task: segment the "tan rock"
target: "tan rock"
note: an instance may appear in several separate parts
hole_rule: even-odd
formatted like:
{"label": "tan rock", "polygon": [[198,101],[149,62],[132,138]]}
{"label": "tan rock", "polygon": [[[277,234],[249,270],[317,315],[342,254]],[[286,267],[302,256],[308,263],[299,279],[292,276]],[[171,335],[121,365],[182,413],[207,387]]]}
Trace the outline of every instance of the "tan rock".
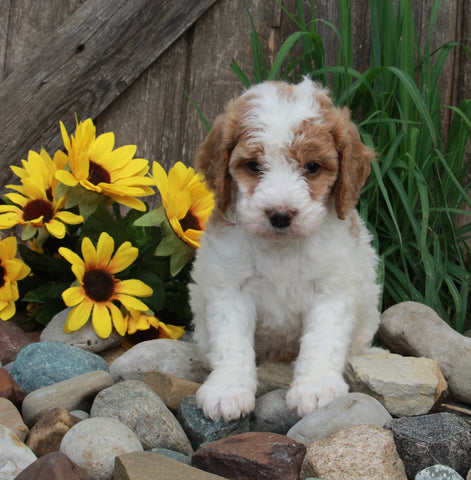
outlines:
{"label": "tan rock", "polygon": [[24,441],[30,429],[25,425],[23,421],[20,413],[13,403],[9,400],[5,398],[0,397],[0,425],[4,425],[14,432],[21,441]]}
{"label": "tan rock", "polygon": [[315,477],[339,480],[376,480],[380,479],[395,480],[407,480],[404,466],[397,452],[392,433],[376,425],[361,425],[341,431],[332,436],[314,443],[308,447],[301,471],[301,478]]}
{"label": "tan rock", "polygon": [[156,371],[144,373],[142,380],[145,383],[163,400],[167,407],[175,412],[185,396],[194,395],[199,388],[201,384],[179,378],[175,376]]}
{"label": "tan rock", "polygon": [[268,361],[260,364],[257,369],[258,385],[256,395],[258,397],[268,392],[276,389],[289,387],[293,378],[293,364],[285,362],[268,362]]}
{"label": "tan rock", "polygon": [[156,453],[150,452],[133,452],[128,454],[118,456],[115,460],[115,467],[113,480],[165,480],[174,479],[197,480],[222,480],[222,477],[200,470]]}
{"label": "tan rock", "polygon": [[421,415],[430,412],[444,394],[447,388],[447,384],[436,361],[428,358],[403,357],[399,355],[387,353],[373,353],[350,357],[347,362],[345,372],[346,381],[350,385],[351,391],[366,393],[378,399],[393,416],[406,416]]}
{"label": "tan rock", "polygon": [[28,437],[26,444],[39,458],[49,453],[59,451],[60,444],[63,437],[71,427],[81,420],[70,415],[68,411],[62,408],[54,408],[41,417],[37,423],[32,428]]}

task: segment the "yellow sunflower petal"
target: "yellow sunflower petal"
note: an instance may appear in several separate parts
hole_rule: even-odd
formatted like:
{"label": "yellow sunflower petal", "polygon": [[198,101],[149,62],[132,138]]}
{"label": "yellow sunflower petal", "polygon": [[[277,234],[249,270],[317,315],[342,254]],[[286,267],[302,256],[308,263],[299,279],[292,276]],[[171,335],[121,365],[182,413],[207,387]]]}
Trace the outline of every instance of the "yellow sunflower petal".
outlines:
{"label": "yellow sunflower petal", "polygon": [[139,252],[137,248],[133,247],[131,243],[127,241],[120,245],[120,246],[111,260],[108,265],[107,269],[111,274],[117,273],[125,269],[133,263],[137,257]]}
{"label": "yellow sunflower petal", "polygon": [[96,249],[97,260],[96,264],[97,268],[109,270],[108,265],[114,250],[114,241],[112,237],[106,232],[102,232],[99,237]]}
{"label": "yellow sunflower petal", "polygon": [[124,336],[126,333],[127,328],[127,324],[122,314],[120,309],[113,304],[114,303],[109,302],[108,307],[111,313],[111,316],[113,324],[115,328],[119,335]]}
{"label": "yellow sunflower petal", "polygon": [[65,304],[69,307],[75,306],[79,304],[80,302],[84,300],[85,296],[83,291],[81,287],[70,287],[62,293],[62,297]]}
{"label": "yellow sunflower petal", "polygon": [[153,177],[157,187],[159,191],[162,196],[166,196],[168,191],[168,178],[166,173],[162,166],[156,162],[153,162]]}
{"label": "yellow sunflower petal", "polygon": [[60,170],[56,172],[55,177],[56,179],[65,185],[72,187],[77,185],[79,183],[78,182],[77,178],[68,171],[64,170]]}
{"label": "yellow sunflower petal", "polygon": [[1,309],[0,314],[0,319],[5,321],[8,320],[13,317],[16,312],[16,307],[14,302],[12,301],[13,302],[8,302],[5,307]]}
{"label": "yellow sunflower petal", "polygon": [[71,212],[65,211],[61,211],[56,213],[55,217],[65,223],[72,225],[79,224],[83,222],[83,217],[80,215],[75,214]]}
{"label": "yellow sunflower petal", "polygon": [[65,324],[64,329],[66,333],[70,333],[79,329],[87,322],[90,317],[91,312],[93,303],[86,300],[84,300],[71,310],[68,315]]}
{"label": "yellow sunflower petal", "polygon": [[134,296],[143,297],[147,297],[152,295],[153,291],[150,287],[143,282],[139,280],[135,279],[126,279],[128,280],[123,280],[117,283],[115,287],[115,292]]}
{"label": "yellow sunflower petal", "polygon": [[159,322],[159,338],[179,339],[180,338],[185,334],[185,330],[184,327],[169,325],[162,322]]}
{"label": "yellow sunflower petal", "polygon": [[98,258],[96,250],[89,237],[85,237],[82,242],[81,247],[82,255],[84,263],[87,268],[95,268],[98,262]]}
{"label": "yellow sunflower petal", "polygon": [[66,232],[66,228],[64,224],[61,222],[54,219],[52,219],[48,222],[44,224],[48,232],[55,237],[60,239],[64,238]]}
{"label": "yellow sunflower petal", "polygon": [[60,247],[58,250],[59,254],[65,258],[69,263],[73,265],[76,264],[81,266],[85,271],[85,264],[81,257],[71,250],[65,247]]}
{"label": "yellow sunflower petal", "polygon": [[114,298],[122,303],[126,309],[133,309],[141,311],[147,311],[148,307],[143,302],[136,298],[125,294],[117,294]]}
{"label": "yellow sunflower petal", "polygon": [[92,323],[96,334],[101,338],[107,338],[110,336],[112,329],[112,324],[109,309],[108,311],[107,305],[103,304],[96,303],[94,306],[92,316]]}

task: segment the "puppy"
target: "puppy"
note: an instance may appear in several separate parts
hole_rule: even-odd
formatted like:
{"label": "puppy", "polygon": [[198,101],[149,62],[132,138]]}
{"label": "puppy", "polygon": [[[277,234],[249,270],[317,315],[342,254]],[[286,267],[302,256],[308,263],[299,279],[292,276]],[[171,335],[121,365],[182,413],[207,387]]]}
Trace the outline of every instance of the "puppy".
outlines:
{"label": "puppy", "polygon": [[294,378],[286,397],[287,406],[303,417],[349,391],[343,377],[344,365],[348,354],[357,354],[368,350],[379,323],[378,302],[379,287],[376,283],[377,256],[370,244],[370,235],[355,209],[360,190],[369,176],[373,152],[363,144],[347,109],[334,108],[325,89],[308,79],[297,85],[269,82],[254,86],[228,105],[226,113],[217,118],[211,131],[196,153],[196,167],[205,175],[208,186],[215,192],[216,207],[209,221],[194,263],[190,296],[194,319],[194,339],[212,372],[197,393],[197,403],[211,419],[236,419],[253,411],[257,384],[256,363],[262,360],[295,360]]}

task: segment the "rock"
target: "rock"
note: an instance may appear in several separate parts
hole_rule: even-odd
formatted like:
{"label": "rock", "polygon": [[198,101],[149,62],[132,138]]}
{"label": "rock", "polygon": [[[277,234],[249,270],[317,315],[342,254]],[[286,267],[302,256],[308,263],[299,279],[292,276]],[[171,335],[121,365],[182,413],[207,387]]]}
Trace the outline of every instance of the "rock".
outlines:
{"label": "rock", "polygon": [[60,447],[60,451],[67,455],[72,461],[82,468],[95,480],[111,480],[113,477],[115,457],[127,453],[143,450],[141,443],[131,429],[116,419],[96,417],[84,420],[78,423],[67,432],[63,438]]}
{"label": "rock", "polygon": [[52,452],[40,458],[31,464],[21,473],[14,480],[93,480],[88,473],[73,462],[64,454],[60,452]]}
{"label": "rock", "polygon": [[56,314],[42,331],[40,337],[40,342],[56,342],[77,347],[90,352],[97,353],[101,352],[109,348],[112,348],[120,345],[123,338],[114,329],[108,338],[104,339],[97,336],[90,321],[77,331],[69,333],[64,333],[64,325],[68,314],[71,309],[67,308]]}
{"label": "rock", "polygon": [[249,416],[244,417],[226,423],[223,419],[217,421],[213,421],[205,417],[202,410],[197,407],[196,398],[193,394],[183,399],[177,412],[177,417],[189,439],[192,446],[195,450],[204,443],[210,442],[233,435],[249,432]]}
{"label": "rock", "polygon": [[145,373],[142,379],[142,381],[152,388],[152,389],[164,402],[168,408],[176,412],[181,402],[186,396],[194,395],[199,388],[200,384],[182,379],[175,376],[166,374],[161,372],[154,371]]}
{"label": "rock", "polygon": [[15,381],[9,372],[4,368],[0,368],[0,397],[5,398],[11,401],[17,405],[21,405],[26,395],[26,394],[19,386]]}
{"label": "rock", "polygon": [[329,437],[318,441],[309,446],[302,466],[301,479],[311,476],[339,480],[351,480],[355,479],[370,480],[386,479],[391,480],[407,480],[404,467],[398,454],[391,433],[376,425],[360,425],[340,431]]}
{"label": "rock", "polygon": [[404,416],[422,415],[431,411],[436,404],[444,395],[447,389],[447,384],[436,361],[426,358],[405,357],[389,353],[373,353],[350,357],[346,363],[345,378],[352,391],[365,393],[371,395],[382,403],[391,415],[399,417]]}
{"label": "rock", "polygon": [[5,480],[13,479],[26,468],[37,459],[36,455],[14,434],[14,432],[4,425],[0,425],[0,479]]}
{"label": "rock", "polygon": [[451,372],[448,385],[451,393],[456,400],[471,405],[471,357],[465,357],[456,363]]}
{"label": "rock", "polygon": [[154,448],[148,451],[159,454],[180,462],[181,462],[187,465],[190,465],[191,461],[191,457],[187,455],[175,451],[162,448]]}
{"label": "rock", "polygon": [[49,342],[37,342],[24,347],[18,354],[11,372],[12,376],[18,384],[27,394],[33,391],[82,374],[98,370],[109,371],[108,367],[105,361],[97,355],[72,346],[59,343]]}
{"label": "rock", "polygon": [[110,374],[100,370],[98,370],[74,377],[34,391],[28,395],[23,402],[22,409],[23,419],[28,426],[32,426],[43,415],[52,408],[61,407],[69,411],[76,409],[89,409],[93,399],[98,392],[113,384],[113,380]]}
{"label": "rock", "polygon": [[257,375],[258,383],[256,395],[258,397],[270,391],[282,388],[288,388],[292,382],[294,369],[293,364],[284,362],[262,362],[257,368]]}
{"label": "rock", "polygon": [[167,480],[174,479],[197,480],[223,480],[223,477],[211,474],[181,463],[156,453],[148,452],[136,452],[118,456],[115,462],[115,471],[113,480]]}
{"label": "rock", "polygon": [[164,403],[150,387],[141,381],[133,380],[126,380],[101,391],[95,398],[90,413],[91,417],[109,417],[119,420],[133,431],[145,449],[158,447],[175,450],[188,455],[192,454],[193,450],[189,441],[182,428],[174,416],[167,408]]}
{"label": "rock", "polygon": [[421,471],[416,475],[414,480],[464,480],[463,477],[456,472],[451,468],[444,465],[438,464],[426,468]]}
{"label": "rock", "polygon": [[454,365],[460,360],[465,357],[471,356],[471,339],[457,332],[438,316],[434,310],[422,304],[414,302],[402,302],[388,309],[383,313],[381,322],[378,332],[378,337],[385,346],[393,352],[401,355],[431,358],[437,361],[445,378],[448,378]]}
{"label": "rock", "polygon": [[203,470],[223,476],[228,479],[241,480],[247,479],[268,480],[298,480],[302,463],[306,450],[305,446],[294,441],[285,436],[274,433],[262,432],[250,432],[215,441],[200,448],[192,457],[192,465]]}
{"label": "rock", "polygon": [[117,346],[119,347],[110,348],[100,352],[100,356],[104,359],[109,366],[118,358],[122,355],[127,351],[123,346]]}
{"label": "rock", "polygon": [[286,436],[289,429],[302,419],[295,412],[288,409],[285,401],[287,389],[277,389],[264,394],[256,400],[255,407],[252,415],[251,430],[253,431],[278,433]]}
{"label": "rock", "polygon": [[23,347],[32,343],[34,343],[12,319],[8,321],[0,321],[0,362],[4,365],[14,361],[18,353]]}
{"label": "rock", "polygon": [[344,429],[365,424],[376,425],[381,427],[388,423],[392,417],[380,402],[372,397],[362,393],[351,393],[344,396],[339,397],[327,405],[318,409],[311,414],[305,417],[296,424],[288,431],[287,436],[307,446],[315,442],[330,436]]}
{"label": "rock", "polygon": [[451,467],[464,478],[471,466],[471,427],[466,421],[451,413],[438,413],[430,415],[392,419],[388,426],[392,431],[399,455],[404,463],[408,478],[413,478],[420,471],[429,466],[439,463]]}
{"label": "rock", "polygon": [[198,383],[202,383],[208,374],[198,356],[195,344],[176,340],[166,339],[157,339],[142,342],[137,344],[114,361],[110,367],[110,371],[115,381],[122,379],[141,379],[144,373],[152,371],[160,371],[187,380]]}
{"label": "rock", "polygon": [[38,422],[31,429],[26,445],[39,457],[43,456],[49,453],[59,451],[60,443],[66,432],[81,420],[70,415],[68,411],[62,408],[53,408],[40,418]]}
{"label": "rock", "polygon": [[18,410],[12,402],[5,398],[0,398],[0,425],[4,425],[14,432],[17,437],[18,437],[23,443],[29,431],[28,427],[24,424],[23,420]]}
{"label": "rock", "polygon": [[78,418],[78,419],[83,420],[90,417],[89,413],[83,410],[73,410],[69,411],[70,414],[71,415]]}

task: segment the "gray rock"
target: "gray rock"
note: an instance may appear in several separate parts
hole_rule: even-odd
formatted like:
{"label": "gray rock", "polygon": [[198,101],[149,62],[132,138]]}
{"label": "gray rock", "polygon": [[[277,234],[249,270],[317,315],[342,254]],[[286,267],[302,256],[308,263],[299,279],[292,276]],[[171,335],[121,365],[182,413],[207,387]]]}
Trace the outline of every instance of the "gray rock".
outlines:
{"label": "gray rock", "polygon": [[113,477],[115,456],[137,451],[144,451],[141,444],[133,431],[116,419],[110,418],[91,418],[79,422],[66,433],[61,442],[60,451],[65,454],[75,463],[82,468],[95,480],[111,480]]}
{"label": "gray rock", "polygon": [[287,436],[298,442],[302,443],[307,446],[315,442],[332,435],[343,429],[366,424],[383,426],[391,420],[391,416],[380,402],[372,397],[362,393],[350,393],[334,400],[324,407],[320,408],[311,414],[305,417],[297,423],[288,431]]}
{"label": "gray rock", "polygon": [[451,372],[448,383],[451,393],[456,400],[471,405],[471,357],[465,357],[456,363]]}
{"label": "gray rock", "polygon": [[413,479],[417,473],[427,467],[438,463],[449,466],[462,476],[465,477],[471,466],[471,427],[466,421],[451,413],[439,413],[430,415],[392,419],[387,427],[392,431],[399,455],[404,463],[408,477]]}
{"label": "gray rock", "polygon": [[198,355],[195,344],[176,340],[166,339],[157,339],[141,342],[134,346],[114,361],[110,367],[110,372],[115,380],[124,379],[141,379],[145,372],[158,371],[201,384],[206,378],[208,373],[205,369],[201,360]]}
{"label": "gray rock", "polygon": [[177,451],[190,456],[193,452],[191,445],[182,428],[174,416],[166,406],[161,398],[147,385],[143,382],[135,380],[126,380],[101,391],[95,398],[90,413],[90,417],[109,417],[119,420],[133,431],[142,444],[144,449],[149,449],[159,447]]}
{"label": "gray rock", "polygon": [[268,432],[273,432],[285,435],[291,427],[302,419],[293,411],[288,409],[285,401],[287,389],[277,389],[269,392],[257,398],[252,416],[251,431]]}
{"label": "gray rock", "polygon": [[421,471],[416,475],[414,480],[464,480],[463,477],[451,468],[444,465],[438,464],[426,468]]}
{"label": "gray rock", "polygon": [[24,444],[20,440],[15,434],[14,432],[4,425],[0,425],[0,479],[5,480],[13,479],[31,464],[37,460],[36,455]]}
{"label": "gray rock", "polygon": [[282,362],[262,362],[257,368],[257,378],[258,382],[256,396],[259,397],[272,390],[289,387],[292,381],[293,377],[294,368],[292,363]]}
{"label": "gray rock", "polygon": [[59,407],[63,408],[69,411],[79,409],[89,410],[93,399],[97,393],[103,389],[112,385],[113,380],[110,374],[100,370],[77,376],[34,391],[25,397],[22,406],[22,413],[25,423],[30,426],[34,425],[39,418],[52,408]]}
{"label": "gray rock", "polygon": [[411,356],[431,358],[438,362],[444,376],[448,378],[454,365],[462,358],[471,356],[471,339],[458,333],[439,317],[434,310],[422,304],[414,302],[402,302],[388,309],[383,313],[378,332],[378,336],[382,343],[392,352],[407,356]]}
{"label": "gray rock", "polygon": [[17,408],[11,401],[6,398],[0,397],[0,425],[3,425],[7,427],[15,433],[21,441],[24,441],[28,435],[29,429],[25,424]]}
{"label": "gray rock", "polygon": [[188,465],[192,464],[191,463],[191,457],[189,456],[176,451],[162,448],[155,448],[148,450],[151,452],[156,453]]}
{"label": "gray rock", "polygon": [[226,422],[222,419],[214,421],[205,417],[202,410],[197,407],[195,394],[184,398],[180,404],[177,413],[177,417],[188,437],[194,449],[197,450],[202,444],[215,441],[219,439],[238,434],[248,432],[250,427],[249,415],[239,419]]}
{"label": "gray rock", "polygon": [[20,387],[27,393],[82,374],[98,370],[109,371],[107,364],[100,356],[73,346],[52,342],[37,342],[26,346],[21,349],[17,356],[12,369],[11,374]]}
{"label": "gray rock", "polygon": [[391,415],[399,417],[404,416],[422,415],[428,413],[442,397],[446,391],[447,384],[436,361],[426,358],[405,357],[385,352],[386,353],[373,353],[350,357],[346,364],[345,377],[351,391],[369,394],[381,402]]}
{"label": "gray rock", "polygon": [[64,333],[64,325],[68,314],[71,308],[66,308],[53,317],[41,333],[40,338],[40,342],[56,342],[74,346],[90,352],[97,353],[109,348],[117,346],[121,344],[123,338],[114,329],[108,338],[104,339],[97,336],[90,321],[77,331],[69,333]]}

